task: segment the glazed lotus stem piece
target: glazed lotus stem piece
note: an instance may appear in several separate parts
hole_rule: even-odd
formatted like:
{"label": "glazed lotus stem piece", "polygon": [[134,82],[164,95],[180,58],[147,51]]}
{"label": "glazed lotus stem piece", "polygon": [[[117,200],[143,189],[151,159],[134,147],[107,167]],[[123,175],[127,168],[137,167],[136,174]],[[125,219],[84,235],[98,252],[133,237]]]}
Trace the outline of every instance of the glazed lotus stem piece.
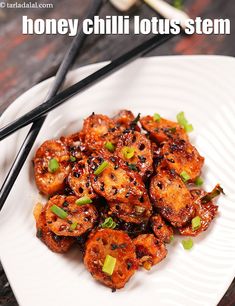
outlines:
{"label": "glazed lotus stem piece", "polygon": [[[2,208],[20,171],[23,166],[36,139],[45,121],[46,117],[45,115],[34,122],[21,147],[11,167],[1,188],[0,193],[0,209]],[[86,36],[82,31],[78,31],[77,36],[73,39],[72,43],[65,56],[59,68],[57,73],[53,84],[45,100],[49,99],[55,96],[58,91],[63,83],[68,72],[71,66],[78,55],[78,53],[81,49],[85,40]],[[87,18],[91,19],[96,15],[100,8],[103,0],[94,0],[88,14]]]}

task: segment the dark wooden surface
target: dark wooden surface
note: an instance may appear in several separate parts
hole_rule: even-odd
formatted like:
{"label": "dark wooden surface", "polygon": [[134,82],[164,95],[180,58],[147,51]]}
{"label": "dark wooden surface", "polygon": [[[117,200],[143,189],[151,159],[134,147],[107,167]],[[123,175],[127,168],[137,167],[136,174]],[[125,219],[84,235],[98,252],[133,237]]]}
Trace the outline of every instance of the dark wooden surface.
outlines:
{"label": "dark wooden surface", "polygon": [[[89,5],[89,0],[45,0],[37,2],[42,3],[54,3],[54,9],[0,9],[0,113],[13,102],[16,97],[42,80],[54,74],[72,38],[67,36],[52,36],[48,35],[36,36],[23,36],[21,33],[21,21],[22,15],[26,15],[31,18],[79,18],[83,17]],[[210,36],[203,35],[188,37],[179,37],[175,38],[166,44],[148,54],[149,55],[214,54],[235,56],[235,0],[184,0],[184,7],[191,17],[201,16],[205,18],[230,18],[232,22],[231,25],[231,35],[223,36],[224,35]],[[146,36],[123,35],[113,36],[108,35],[103,36],[96,35],[88,38],[80,57],[75,63],[75,67],[105,60],[113,59],[117,56],[138,44],[149,37]],[[16,306],[17,304],[1,265],[0,266],[0,306]],[[235,281],[234,281],[219,304],[219,306],[235,306]],[[129,14],[132,15],[138,15],[148,18],[156,14],[144,4],[137,9]],[[117,15],[117,11],[106,1],[101,11],[100,16],[113,15]]]}

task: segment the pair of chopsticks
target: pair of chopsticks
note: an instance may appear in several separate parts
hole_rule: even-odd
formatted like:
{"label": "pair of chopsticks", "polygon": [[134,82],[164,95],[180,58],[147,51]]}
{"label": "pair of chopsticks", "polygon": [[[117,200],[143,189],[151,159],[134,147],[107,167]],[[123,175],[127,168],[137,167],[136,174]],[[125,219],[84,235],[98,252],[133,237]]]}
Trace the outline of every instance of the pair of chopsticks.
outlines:
{"label": "pair of chopsticks", "polygon": [[[33,122],[33,124],[21,148],[4,182],[0,191],[0,209],[2,208],[13,185],[31,149],[42,126],[46,118],[46,114],[68,100],[75,95],[84,91],[123,67],[156,47],[162,44],[174,36],[172,35],[156,35],[113,61],[109,64],[100,69],[89,76],[78,82],[56,95],[56,94],[63,82],[70,67],[81,48],[85,39],[85,35],[81,31],[75,38],[59,69],[53,86],[45,102],[35,108],[16,120],[4,127],[0,129],[0,140],[2,140],[21,128]],[[94,2],[88,18],[92,18],[101,7],[102,1],[98,0],[94,0]]]}
{"label": "pair of chopsticks", "polygon": [[[38,135],[46,119],[46,116],[42,116],[37,118],[34,122],[23,143],[4,181],[0,191],[0,209],[2,208],[20,171],[23,166]],[[54,97],[61,87],[65,79],[68,72],[79,53],[80,52],[85,41],[86,36],[81,29],[80,29],[75,37],[72,42],[57,72],[56,76],[52,86],[48,94],[47,93],[46,101]],[[100,9],[102,4],[102,0],[94,0],[91,5],[87,18],[92,19],[98,13]]]}

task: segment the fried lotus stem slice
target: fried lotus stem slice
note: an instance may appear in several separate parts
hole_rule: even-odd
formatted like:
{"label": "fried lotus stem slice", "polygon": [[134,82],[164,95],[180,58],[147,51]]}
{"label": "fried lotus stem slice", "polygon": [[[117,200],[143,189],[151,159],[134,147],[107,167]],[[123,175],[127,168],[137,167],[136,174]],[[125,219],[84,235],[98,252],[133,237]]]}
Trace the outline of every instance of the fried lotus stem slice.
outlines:
{"label": "fried lotus stem slice", "polygon": [[[69,173],[71,169],[69,158],[70,158],[69,153],[65,145],[61,141],[57,140],[48,140],[43,143],[38,149],[33,160],[34,164],[34,171],[36,184],[38,188],[43,194],[48,195],[52,195],[62,190],[65,186],[65,180]],[[51,159],[56,159],[60,167],[54,172],[50,172],[49,163]]]}
{"label": "fried lotus stem slice", "polygon": [[201,225],[198,229],[194,230],[193,231],[192,225],[191,223],[179,229],[180,234],[186,236],[196,236],[203,232],[207,230],[207,229],[210,225],[213,219],[217,216],[218,206],[216,205],[211,201],[204,204],[201,203],[201,199],[207,194],[204,190],[200,189],[194,189],[190,191],[191,194],[196,208],[196,212],[195,216],[199,216]]}
{"label": "fried lotus stem slice", "polygon": [[[152,168],[153,161],[151,143],[147,137],[139,132],[135,131],[131,131],[128,133],[123,133],[117,144],[117,148],[115,153],[126,163],[130,163],[135,165],[139,175],[144,178],[149,177],[153,171],[153,166]],[[126,150],[132,150],[133,156],[129,158],[127,153],[126,155]]]}
{"label": "fried lotus stem slice", "polygon": [[65,145],[66,145],[71,157],[75,157],[77,161],[81,160],[83,157],[83,151],[85,151],[84,140],[84,136],[82,132],[78,132],[64,137],[63,135],[60,139]]}
{"label": "fried lotus stem slice", "polygon": [[[98,214],[95,208],[92,204],[88,204],[80,206],[75,203],[77,198],[73,196],[69,196],[67,197],[58,195],[51,198],[48,202],[46,212],[46,218],[48,225],[49,229],[57,235],[60,236],[80,236],[89,230],[93,228],[98,217]],[[57,206],[67,213],[67,217],[63,219],[59,217],[50,210],[53,205]],[[75,228],[72,227],[76,224]]]}
{"label": "fried lotus stem slice", "polygon": [[128,202],[111,202],[107,203],[109,204],[110,211],[114,214],[120,219],[126,222],[136,223],[139,224],[145,222],[147,222],[150,217],[152,213],[152,206],[149,199],[147,192],[140,198],[130,197]]}
{"label": "fried lotus stem slice", "polygon": [[180,138],[186,140],[188,140],[188,136],[184,129],[177,123],[163,118],[159,118],[161,119],[157,121],[156,122],[152,116],[145,116],[140,119],[140,122],[143,128],[150,133],[151,137],[160,143],[164,141],[166,141],[170,139],[175,139]]}
{"label": "fried lotus stem slice", "polygon": [[48,247],[48,248],[54,252],[59,253],[66,253],[71,247],[75,242],[75,238],[71,237],[68,237],[58,236],[49,229],[46,219],[45,213],[46,207],[41,210],[41,212],[37,215],[36,220],[37,237]]}
{"label": "fried lotus stem slice", "polygon": [[193,202],[192,197],[189,191],[179,176],[174,172],[176,171],[170,169],[161,167],[162,168],[158,168],[157,173],[151,180],[150,185],[150,196],[153,202],[154,206],[158,209],[159,213],[175,227],[181,227],[193,218],[195,214],[195,208]]}
{"label": "fried lotus stem slice", "polygon": [[[126,203],[129,202],[129,198],[132,197],[141,198],[146,192],[144,184],[138,174],[132,171],[128,171],[122,168],[120,165],[119,159],[113,156],[109,157],[94,157],[89,160],[92,186],[96,193],[103,197],[108,201],[115,202],[122,202]],[[108,166],[98,175],[94,174],[95,170],[104,162],[104,160],[108,162]]]}
{"label": "fried lotus stem slice", "polygon": [[151,227],[157,239],[165,243],[170,243],[171,239],[171,238],[173,235],[173,231],[172,227],[166,224],[166,223],[161,216],[162,215],[157,214],[157,215],[152,216],[150,220]]}
{"label": "fried lotus stem slice", "polygon": [[[84,264],[93,277],[98,281],[113,289],[118,289],[123,288],[128,281],[135,272],[138,266],[136,258],[135,249],[134,245],[130,238],[125,232],[116,230],[108,229],[101,229],[90,235],[86,245],[84,260]],[[109,255],[115,258],[116,262],[113,273],[111,276],[102,271],[105,259],[107,255]]]}
{"label": "fried lotus stem slice", "polygon": [[126,129],[128,129],[135,118],[133,113],[131,111],[127,110],[120,110],[113,118],[114,123],[119,126],[123,126]]}
{"label": "fried lotus stem slice", "polygon": [[125,221],[120,222],[120,218],[118,224],[118,229],[125,231],[132,239],[141,234],[147,233],[145,232],[148,231],[148,222],[144,222],[137,224],[138,223],[123,222]]}
{"label": "fried lotus stem slice", "polygon": [[143,266],[146,270],[150,270],[152,266],[157,264],[163,260],[166,256],[167,254],[167,250],[163,242],[158,240],[153,234],[143,234],[138,236],[133,240],[134,246],[135,244],[137,258],[140,266]]}
{"label": "fried lotus stem slice", "polygon": [[116,130],[115,125],[112,119],[104,115],[94,114],[92,114],[92,115],[85,119],[84,122],[82,133],[84,134],[84,140],[86,148],[91,152],[98,151],[99,151],[104,148],[105,143],[109,141],[113,143],[114,142],[113,138],[115,138],[111,131]]}
{"label": "fried lotus stem slice", "polygon": [[68,177],[68,183],[71,189],[72,189],[76,196],[81,197],[87,196],[91,199],[93,199],[97,197],[91,185],[89,169],[88,168],[87,160],[84,158],[74,165]]}
{"label": "fried lotus stem slice", "polygon": [[204,162],[204,158],[200,155],[196,148],[189,143],[191,142],[181,139],[174,139],[173,141],[169,141],[164,144],[162,148],[162,153],[164,157],[164,160],[170,168],[174,169],[179,176],[184,170],[189,175],[190,181],[194,181],[200,175],[202,166]]}
{"label": "fried lotus stem slice", "polygon": [[129,129],[140,131],[140,129],[138,125],[136,124],[139,122],[135,122],[134,124],[135,119],[136,119],[134,115],[131,111],[127,110],[121,110],[113,119],[117,129],[121,132],[122,132]]}

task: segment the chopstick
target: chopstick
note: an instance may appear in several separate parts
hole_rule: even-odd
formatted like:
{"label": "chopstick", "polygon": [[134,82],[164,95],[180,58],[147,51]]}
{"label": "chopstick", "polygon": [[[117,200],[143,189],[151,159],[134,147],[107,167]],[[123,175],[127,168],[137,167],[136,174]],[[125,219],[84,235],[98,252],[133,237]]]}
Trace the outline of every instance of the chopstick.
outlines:
{"label": "chopstick", "polygon": [[[0,193],[0,209],[2,208],[21,169],[24,163],[27,158],[32,147],[45,121],[46,116],[42,116],[35,121],[29,131],[9,171],[1,188]],[[68,72],[74,61],[78,55],[85,41],[86,36],[81,29],[73,40],[56,74],[55,79],[51,88],[45,100],[52,99],[50,98],[54,97],[62,85]],[[87,18],[92,19],[98,12],[102,4],[102,0],[94,0],[91,5]]]}
{"label": "chopstick", "polygon": [[110,63],[82,80],[69,87],[54,97],[48,100],[42,104],[36,107],[18,119],[0,129],[0,140],[2,140],[16,131],[38,119],[52,110],[59,106],[66,101],[75,95],[84,91],[102,80],[106,78],[113,73],[119,70],[123,67],[142,55],[148,52],[155,47],[160,46],[175,35],[163,34],[165,35],[157,35],[144,42],[130,51],[119,57]]}
{"label": "chopstick", "polygon": [[[121,56],[109,64],[87,77],[81,81],[68,88],[59,94],[44,103],[20,118],[11,124],[1,130],[1,140],[22,127],[36,120],[40,120],[40,116],[47,114],[51,110],[63,103],[76,94],[81,92],[107,77],[111,74],[119,70],[126,65],[142,55],[149,52],[154,48],[164,43],[174,36],[172,35],[162,35],[151,38],[135,48]],[[1,189],[0,194],[0,209],[2,208],[9,193],[26,159],[25,157],[24,161],[22,156],[20,156],[23,162],[15,164],[15,167],[12,167],[9,174],[4,183],[4,185]],[[23,145],[27,153],[28,154],[33,144],[29,143],[30,148],[28,150],[28,147]],[[35,129],[37,129],[37,121],[35,123]],[[17,157],[16,161],[20,159]],[[33,143],[36,138],[33,140]],[[40,125],[40,121],[38,124]]]}

